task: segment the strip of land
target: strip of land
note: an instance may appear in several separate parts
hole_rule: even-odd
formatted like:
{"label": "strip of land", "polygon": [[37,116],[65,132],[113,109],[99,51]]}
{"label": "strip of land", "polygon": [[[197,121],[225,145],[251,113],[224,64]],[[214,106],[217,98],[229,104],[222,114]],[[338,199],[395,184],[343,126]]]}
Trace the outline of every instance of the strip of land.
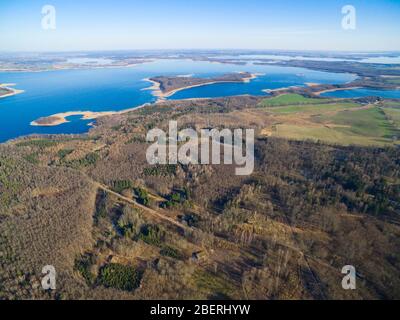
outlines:
{"label": "strip of land", "polygon": [[82,116],[81,120],[92,120],[102,116],[111,115],[116,113],[114,112],[102,112],[80,111],[72,111],[70,112],[60,113],[52,115],[52,116],[40,118],[36,120],[31,122],[32,127],[33,126],[55,126],[69,122],[66,118],[73,116]]}
{"label": "strip of land", "polygon": [[10,84],[0,84],[0,98],[4,98],[16,95],[24,92],[24,90],[18,90],[11,87],[17,85],[12,83]]}
{"label": "strip of land", "polygon": [[314,92],[312,92],[316,95],[320,95],[324,93],[340,91],[353,90],[357,89],[361,89],[362,87],[357,86],[353,86],[353,87],[334,88],[330,89],[326,89]]}
{"label": "strip of land", "polygon": [[66,118],[73,116],[82,116],[80,120],[92,120],[97,119],[101,117],[113,115],[123,114],[128,112],[142,108],[149,104],[144,104],[137,107],[127,109],[120,111],[104,111],[100,112],[86,111],[74,111],[59,113],[49,116],[40,118],[31,122],[30,125],[33,126],[43,126],[47,127],[56,126],[66,123],[71,122]]}
{"label": "strip of land", "polygon": [[152,94],[157,97],[160,102],[180,91],[191,88],[220,83],[247,83],[256,78],[260,74],[253,74],[246,72],[239,72],[218,77],[214,78],[195,78],[186,76],[170,77],[166,77],[162,76],[158,77],[144,79],[144,80],[152,83],[152,87],[146,88],[146,90],[152,90]]}
{"label": "strip of land", "polygon": [[[177,92],[185,89],[207,85],[218,83],[235,83],[239,82],[247,83],[256,78],[260,74],[253,74],[245,72],[241,72],[210,79],[188,77],[188,75],[175,77],[160,77],[145,79],[144,80],[152,83],[153,85],[145,90],[153,90],[152,94],[158,98],[157,102],[161,102],[165,101],[167,97],[171,96]],[[120,111],[93,112],[91,111],[73,111],[55,114],[47,117],[43,117],[29,123],[33,126],[57,126],[69,122],[67,118],[73,116],[82,116],[81,120],[92,120],[100,117],[118,114],[122,114],[144,106],[145,105]]]}

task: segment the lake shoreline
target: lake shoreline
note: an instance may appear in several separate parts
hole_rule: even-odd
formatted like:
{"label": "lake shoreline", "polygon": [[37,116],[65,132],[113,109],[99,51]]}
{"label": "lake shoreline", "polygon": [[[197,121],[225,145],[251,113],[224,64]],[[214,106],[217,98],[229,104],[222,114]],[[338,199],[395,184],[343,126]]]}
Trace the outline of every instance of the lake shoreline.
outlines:
{"label": "lake shoreline", "polygon": [[31,122],[30,124],[31,126],[50,127],[57,126],[66,123],[71,122],[66,118],[73,116],[82,116],[79,120],[94,120],[101,117],[122,114],[136,110],[140,109],[150,104],[148,102],[137,107],[126,109],[119,111],[101,111],[97,112],[93,111],[72,111],[54,114],[49,116],[40,118]]}
{"label": "lake shoreline", "polygon": [[147,78],[142,80],[152,83],[152,86],[142,90],[152,90],[152,95],[158,98],[158,102],[165,101],[167,98],[172,96],[178,92],[188,89],[216,84],[223,83],[248,83],[252,80],[257,78],[260,74],[256,73],[252,73],[249,77],[246,77],[239,81],[222,80],[220,81],[214,80],[198,84],[185,86],[180,88],[164,92],[161,89],[161,83]]}
{"label": "lake shoreline", "polygon": [[116,65],[81,65],[77,66],[73,65],[69,66],[68,65],[58,66],[50,67],[52,68],[34,70],[32,69],[26,69],[0,68],[0,74],[3,73],[13,72],[14,73],[41,73],[61,71],[66,71],[74,70],[76,71],[81,70],[85,70],[108,69],[116,69],[131,68],[139,66],[145,64],[154,62],[156,60],[151,60],[147,61],[143,61],[135,63]]}
{"label": "lake shoreline", "polygon": [[[2,80],[2,87],[6,83],[18,83],[18,87],[28,89],[26,94],[3,101],[5,108],[0,108],[3,116],[3,127],[7,128],[8,124],[15,123],[19,126],[8,132],[3,132],[2,141],[32,134],[71,134],[87,132],[88,128],[94,127],[103,122],[104,117],[111,116],[139,109],[143,103],[152,104],[156,108],[166,106],[171,100],[187,100],[198,101],[216,98],[233,97],[244,95],[266,95],[262,91],[264,83],[266,88],[276,80],[279,87],[294,82],[286,72],[280,73],[281,66],[277,70],[261,67],[252,69],[248,72],[240,72],[242,68],[238,69],[229,66],[215,72],[213,66],[209,66],[201,72],[209,72],[210,76],[206,77],[207,73],[197,78],[196,74],[184,64],[182,69],[169,66],[167,62],[161,62],[160,69],[167,68],[163,76],[151,78],[156,71],[152,65],[136,71],[124,71],[125,67],[115,66],[110,67],[104,66],[85,68],[92,71],[86,75],[89,90],[93,90],[90,76],[94,78],[93,84],[99,85],[99,89],[106,89],[110,85],[114,90],[100,92],[99,96],[104,97],[104,101],[95,96],[95,89],[87,97],[84,90],[87,85],[83,82],[73,86],[75,76],[80,76],[80,73],[60,71],[60,74],[35,75],[42,72],[32,72],[26,75],[10,74]],[[50,83],[41,89],[34,80],[39,78],[41,82],[53,79],[66,81],[68,95],[64,93],[62,82]],[[216,85],[205,90],[211,94],[197,94],[198,90],[194,89],[185,92],[180,99],[181,93],[174,96],[177,92],[196,87],[202,87]],[[163,85],[157,82],[158,78],[163,81],[175,78],[194,78],[185,80],[181,79],[172,85]],[[5,98],[23,92],[15,89],[11,92],[2,89]],[[118,96],[113,99],[108,98],[116,92],[122,95],[129,94],[130,99],[123,99]],[[105,72],[98,75],[94,69],[112,69],[116,71]],[[277,74],[279,79],[261,76],[267,73]],[[324,74],[319,77],[306,79],[317,82],[320,78],[325,79]],[[341,83],[343,78],[339,75],[336,82]],[[139,90],[151,90],[157,92],[143,92]],[[349,77],[344,74],[343,79],[348,81]],[[234,89],[225,91],[226,86]],[[162,87],[166,92],[160,93]],[[150,82],[144,85],[143,80]],[[134,84],[130,89],[130,81]],[[24,110],[19,114],[15,111]],[[76,91],[70,90],[76,86]]]}
{"label": "lake shoreline", "polygon": [[26,92],[23,90],[15,89],[11,87],[17,85],[13,83],[6,84],[8,83],[5,84],[0,84],[0,89],[3,89],[10,92],[0,96],[0,100],[2,98],[10,97],[19,94]]}
{"label": "lake shoreline", "polygon": [[322,94],[331,92],[342,91],[351,90],[362,89],[365,87],[355,86],[353,87],[347,87],[339,88],[327,89],[315,92],[313,92],[315,95],[320,96]]}
{"label": "lake shoreline", "polygon": [[[82,116],[79,120],[94,120],[101,117],[114,115],[121,114],[142,108],[150,104],[147,103],[137,107],[126,109],[119,111],[104,111],[100,112],[88,111],[71,111],[59,113],[37,119],[30,123],[31,126],[46,127],[52,127],[71,122],[66,118],[73,116]],[[260,74],[251,74],[250,76],[242,79],[242,81],[212,81],[196,85],[187,86],[163,93],[160,88],[160,83],[147,78],[142,80],[152,83],[152,86],[141,90],[153,90],[152,95],[158,98],[155,104],[161,103],[166,101],[166,98],[171,96],[177,92],[187,89],[197,87],[209,85],[219,83],[248,83],[252,80],[256,78]],[[198,100],[203,98],[190,98],[189,100]]]}

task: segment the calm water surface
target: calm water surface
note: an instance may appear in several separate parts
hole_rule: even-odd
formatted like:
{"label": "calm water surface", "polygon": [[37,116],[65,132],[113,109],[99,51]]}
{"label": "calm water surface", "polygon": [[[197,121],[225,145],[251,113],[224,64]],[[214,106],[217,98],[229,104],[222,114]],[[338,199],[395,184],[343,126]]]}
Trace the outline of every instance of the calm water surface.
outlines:
{"label": "calm water surface", "polygon": [[400,90],[381,90],[367,89],[362,88],[358,89],[355,89],[327,92],[320,95],[324,97],[343,98],[358,98],[370,96],[376,96],[384,98],[395,98],[400,99]]}
{"label": "calm water surface", "polygon": [[297,85],[303,85],[308,82],[341,84],[351,81],[356,77],[354,75],[322,72],[298,68],[289,68],[274,66],[256,66],[251,64],[244,66],[221,64],[205,62],[195,62],[188,60],[160,60],[128,68],[112,68],[77,70],[67,70],[43,72],[0,72],[0,83],[16,83],[15,88],[25,90],[24,93],[11,97],[0,99],[0,143],[19,136],[37,133],[53,134],[58,133],[82,133],[88,130],[88,121],[82,121],[77,117],[68,118],[72,122],[53,127],[36,127],[30,126],[30,122],[39,118],[57,113],[69,111],[117,111],[156,101],[149,90],[145,90],[150,84],[142,79],[154,76],[165,75],[173,76],[190,74],[196,77],[212,77],[232,72],[244,71],[265,74],[248,83],[234,83],[218,84],[184,90],[173,95],[170,99],[177,99],[228,96],[246,94],[263,95],[262,89],[273,89]]}

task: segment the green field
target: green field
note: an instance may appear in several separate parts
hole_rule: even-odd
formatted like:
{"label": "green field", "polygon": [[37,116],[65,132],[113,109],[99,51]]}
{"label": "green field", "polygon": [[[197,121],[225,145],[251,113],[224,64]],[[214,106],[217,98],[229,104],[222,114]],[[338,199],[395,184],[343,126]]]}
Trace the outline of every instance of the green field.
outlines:
{"label": "green field", "polygon": [[398,128],[400,128],[400,108],[384,108],[383,110],[385,113],[388,119],[393,122],[393,125]]}
{"label": "green field", "polygon": [[350,109],[350,108],[359,107],[360,105],[353,103],[328,103],[326,104],[316,104],[306,105],[308,104],[300,105],[295,105],[279,107],[267,108],[267,111],[278,114],[304,113],[323,113],[327,111],[338,111]]}
{"label": "green field", "polygon": [[277,126],[274,136],[297,140],[303,140],[322,141],[328,143],[343,145],[351,145],[374,146],[383,146],[391,143],[390,140],[377,137],[364,136],[343,131],[339,128],[319,127],[309,127],[298,125],[289,125],[283,124]]}
{"label": "green field", "polygon": [[395,101],[384,101],[382,104],[382,105],[385,109],[386,107],[389,108],[400,108],[400,100],[399,102]]}
{"label": "green field", "polygon": [[368,146],[377,145],[382,146],[397,143],[397,138],[400,134],[399,130],[400,120],[400,109],[392,108],[381,108],[373,106],[364,106],[364,108],[359,104],[348,102],[334,102],[336,103],[318,104],[310,104],[283,106],[279,106],[266,108],[267,111],[277,115],[284,116],[284,118],[279,118],[279,123],[275,124],[271,133],[274,136],[297,140],[318,140],[336,144],[349,145],[363,145]]}
{"label": "green field", "polygon": [[273,126],[265,129],[266,134],[274,136],[298,140],[307,140],[305,139],[324,141],[330,143],[348,145],[364,145],[368,146],[377,145],[382,146],[395,144],[400,134],[399,130],[400,122],[400,108],[393,108],[398,104],[395,102],[387,102],[391,104],[382,108],[371,105],[363,105],[346,100],[336,100],[328,99],[308,98],[298,94],[284,94],[274,97],[264,99],[259,105],[267,112],[272,115],[277,117],[276,122]]}
{"label": "green field", "polygon": [[349,127],[342,127],[335,129],[349,134],[354,134],[367,137],[371,137],[391,139],[396,134],[395,129],[389,122],[386,117],[384,112],[375,106],[375,108],[352,111],[342,111],[331,117],[328,119],[335,124]]}
{"label": "green field", "polygon": [[391,84],[396,84],[400,85],[400,78],[396,78],[394,79],[390,79],[386,81]]}
{"label": "green field", "polygon": [[270,98],[267,98],[260,102],[259,106],[262,107],[288,106],[291,105],[300,105],[315,104],[328,103],[334,100],[329,99],[309,98],[308,98],[298,94],[283,94],[278,96]]}
{"label": "green field", "polygon": [[[309,139],[314,140],[319,140],[332,143],[347,145],[355,144],[358,145],[384,145],[393,144],[393,137],[398,136],[400,132],[387,117],[384,111],[376,106],[368,109],[352,110],[342,110],[333,115],[328,114],[324,114],[312,117],[314,121],[315,125],[310,125],[310,123],[305,123],[305,125],[286,123],[276,125],[274,135],[277,136],[299,140]],[[398,122],[400,113],[395,109],[389,110],[395,115]]]}

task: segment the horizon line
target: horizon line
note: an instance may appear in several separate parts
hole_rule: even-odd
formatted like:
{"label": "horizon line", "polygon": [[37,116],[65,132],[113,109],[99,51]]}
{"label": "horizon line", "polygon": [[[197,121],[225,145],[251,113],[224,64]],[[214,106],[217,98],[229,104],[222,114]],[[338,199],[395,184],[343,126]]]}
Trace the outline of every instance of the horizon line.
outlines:
{"label": "horizon line", "polygon": [[400,53],[400,49],[390,50],[340,50],[318,49],[270,49],[236,48],[172,48],[165,49],[159,48],[153,48],[151,49],[142,48],[138,49],[84,49],[62,50],[7,50],[1,49],[0,53],[71,53],[94,52],[121,52],[144,51],[209,51],[243,51],[266,52],[280,52],[278,51],[287,52],[313,52],[336,53]]}

